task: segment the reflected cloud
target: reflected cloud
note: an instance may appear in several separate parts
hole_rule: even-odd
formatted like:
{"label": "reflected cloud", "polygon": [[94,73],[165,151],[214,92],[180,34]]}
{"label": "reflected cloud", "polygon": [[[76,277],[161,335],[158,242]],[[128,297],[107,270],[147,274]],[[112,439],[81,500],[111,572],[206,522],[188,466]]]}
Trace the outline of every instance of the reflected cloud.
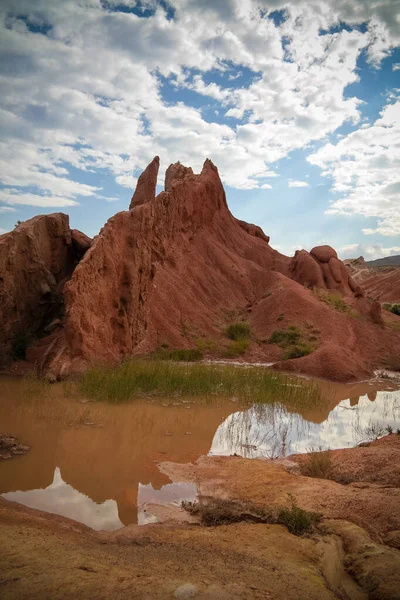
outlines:
{"label": "reflected cloud", "polygon": [[291,413],[282,404],[268,405],[255,405],[246,411],[234,412],[220,426],[215,434],[209,455],[224,455],[237,454],[249,458],[262,457],[275,458],[293,453],[302,453],[312,449],[335,449],[351,447],[362,441],[368,430],[372,429],[384,431],[388,425],[394,429],[400,426],[400,391],[393,392],[373,392],[360,397],[343,400],[330,412],[327,419],[321,423],[315,423],[307,420],[297,413]]}
{"label": "reflected cloud", "polygon": [[70,518],[80,522],[95,530],[105,530],[109,531],[124,527],[118,516],[118,506],[115,500],[107,500],[101,504],[97,504],[89,497],[73,488],[72,486],[63,481],[60,470],[57,466],[54,472],[53,482],[47,487],[43,489],[37,489],[25,491],[15,491],[2,494],[2,497],[8,500],[17,502],[29,507]]}

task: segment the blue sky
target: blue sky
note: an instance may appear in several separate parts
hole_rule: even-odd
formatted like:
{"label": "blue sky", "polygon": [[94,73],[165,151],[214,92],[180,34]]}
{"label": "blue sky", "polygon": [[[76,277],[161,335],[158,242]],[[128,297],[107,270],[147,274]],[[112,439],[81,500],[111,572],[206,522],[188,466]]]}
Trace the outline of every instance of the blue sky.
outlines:
{"label": "blue sky", "polygon": [[217,165],[227,193],[228,204],[235,216],[260,225],[271,238],[271,245],[287,254],[322,243],[332,244],[343,258],[362,254],[369,259],[400,253],[400,0],[198,0],[61,0],[3,0],[0,9],[0,233],[12,229],[17,220],[25,220],[38,213],[68,212],[72,226],[94,236],[113,213],[127,209],[138,175],[155,154],[161,155],[160,192],[166,167],[178,160],[198,171],[207,156]]}

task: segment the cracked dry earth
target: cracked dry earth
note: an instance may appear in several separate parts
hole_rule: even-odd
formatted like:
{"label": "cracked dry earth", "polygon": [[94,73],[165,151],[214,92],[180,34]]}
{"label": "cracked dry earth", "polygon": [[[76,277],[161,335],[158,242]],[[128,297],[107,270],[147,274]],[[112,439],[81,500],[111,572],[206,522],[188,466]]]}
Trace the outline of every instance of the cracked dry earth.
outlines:
{"label": "cracked dry earth", "polygon": [[[71,520],[30,509],[1,499],[0,508],[0,596],[7,599],[132,598],[156,599],[167,598],[264,599],[286,600],[365,599],[386,600],[400,598],[400,553],[398,549],[400,525],[400,490],[397,486],[400,454],[400,437],[392,435],[368,447],[338,451],[333,458],[337,469],[340,461],[349,481],[353,475],[353,483],[345,485],[329,480],[315,479],[287,472],[287,464],[278,461],[250,460],[233,457],[205,457],[190,466],[164,462],[160,468],[175,481],[196,481],[202,493],[237,500],[261,507],[283,504],[288,492],[293,494],[301,507],[322,512],[324,517],[316,532],[308,537],[293,537],[283,525],[238,523],[231,525],[207,528],[196,524],[172,521],[144,526],[131,525],[110,533],[93,531]],[[376,476],[377,471],[383,473],[381,482]],[[374,469],[367,468],[373,460]]]}

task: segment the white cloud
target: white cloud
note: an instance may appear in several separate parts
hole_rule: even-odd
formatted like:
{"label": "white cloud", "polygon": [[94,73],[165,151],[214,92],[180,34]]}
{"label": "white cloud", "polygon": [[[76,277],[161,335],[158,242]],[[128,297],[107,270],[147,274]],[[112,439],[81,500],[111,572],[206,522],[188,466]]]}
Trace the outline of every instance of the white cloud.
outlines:
{"label": "white cloud", "polygon": [[48,196],[24,192],[19,189],[9,188],[0,189],[0,201],[12,205],[27,205],[41,207],[58,207],[73,206],[78,204],[77,202],[68,198],[56,196]]}
{"label": "white cloud", "polygon": [[306,181],[289,180],[288,185],[288,187],[292,188],[309,187],[309,185]]}
{"label": "white cloud", "polygon": [[261,187],[261,189],[272,189],[272,186],[271,185],[266,183],[267,184],[263,184],[259,187]]}
{"label": "white cloud", "polygon": [[[8,193],[13,199],[38,204],[41,194],[48,206],[72,205],[83,197],[98,196],[99,188],[74,181],[73,168],[96,174],[97,169],[107,169],[120,185],[133,189],[137,173],[158,153],[161,157],[162,170],[177,159],[199,170],[204,159],[210,156],[218,166],[226,184],[239,189],[266,189],[263,179],[273,176],[268,165],[338,129],[345,121],[359,122],[359,99],[343,97],[346,86],[358,80],[357,59],[365,49],[371,62],[377,65],[400,40],[391,0],[314,0],[291,2],[284,0],[233,0],[217,3],[210,0],[170,0],[177,18],[168,20],[164,8],[151,1],[144,3],[156,12],[149,18],[103,9],[100,0],[54,2],[50,0],[3,0],[0,7],[3,25],[0,31],[1,73],[0,123],[3,133],[0,155],[1,183],[21,191]],[[171,90],[200,93],[204,100],[219,104],[217,113],[241,120],[227,124],[211,122],[200,108],[190,106]],[[368,30],[319,34],[343,21],[354,25],[369,21]],[[260,7],[270,10],[287,8],[285,22],[279,27],[259,12]],[[225,85],[206,80],[205,73],[215,69],[227,75]],[[48,36],[29,31],[28,22],[51,26]],[[237,77],[250,68],[255,77],[244,86],[237,87]],[[111,1],[107,5],[137,6],[134,0]]]}
{"label": "white cloud", "polygon": [[14,208],[10,206],[0,206],[0,212],[16,212],[18,211]]}
{"label": "white cloud", "polygon": [[357,258],[362,255],[367,261],[400,254],[400,246],[385,247],[381,244],[367,245],[369,244],[350,244],[338,249],[339,257],[343,259],[350,258]]}
{"label": "white cloud", "polygon": [[364,234],[380,234],[386,236],[400,235],[400,214],[398,209],[400,193],[400,153],[399,146],[400,124],[400,100],[386,105],[375,123],[365,128],[360,128],[344,137],[336,144],[326,144],[308,158],[309,162],[323,169],[323,175],[331,177],[334,183],[333,190],[339,193],[340,197],[332,203],[327,213],[348,215],[357,214],[365,217],[378,219],[377,227],[363,229]]}
{"label": "white cloud", "polygon": [[393,72],[394,71],[400,70],[400,63],[393,63],[392,68]]}

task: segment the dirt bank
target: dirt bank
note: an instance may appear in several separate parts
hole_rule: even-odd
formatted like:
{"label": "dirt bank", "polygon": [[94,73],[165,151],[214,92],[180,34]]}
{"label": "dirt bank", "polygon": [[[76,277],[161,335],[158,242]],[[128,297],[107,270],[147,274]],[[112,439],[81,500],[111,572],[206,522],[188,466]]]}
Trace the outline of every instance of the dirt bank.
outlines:
{"label": "dirt bank", "polygon": [[371,462],[371,453],[375,448],[380,458],[374,465],[383,465],[385,448],[387,464],[391,464],[400,448],[400,436],[392,436],[369,447],[346,450],[335,454],[337,462],[360,464],[357,478],[366,473],[363,485],[342,485],[336,482],[305,477],[297,474],[299,466],[293,461],[246,460],[234,457],[203,458],[190,466],[164,462],[161,469],[175,480],[195,480],[202,494],[228,498],[262,507],[284,504],[289,491],[302,508],[321,511],[324,519],[308,537],[295,537],[282,525],[238,523],[229,526],[209,527],[173,522],[143,526],[130,525],[111,533],[93,531],[73,521],[0,500],[0,582],[2,597],[9,599],[100,598],[236,598],[245,599],[272,598],[276,600],[305,598],[321,600],[338,598],[356,600],[370,598],[380,600],[400,598],[400,552],[384,542],[394,540],[400,529],[400,492],[397,479],[393,478],[393,487],[370,482],[366,464]]}

